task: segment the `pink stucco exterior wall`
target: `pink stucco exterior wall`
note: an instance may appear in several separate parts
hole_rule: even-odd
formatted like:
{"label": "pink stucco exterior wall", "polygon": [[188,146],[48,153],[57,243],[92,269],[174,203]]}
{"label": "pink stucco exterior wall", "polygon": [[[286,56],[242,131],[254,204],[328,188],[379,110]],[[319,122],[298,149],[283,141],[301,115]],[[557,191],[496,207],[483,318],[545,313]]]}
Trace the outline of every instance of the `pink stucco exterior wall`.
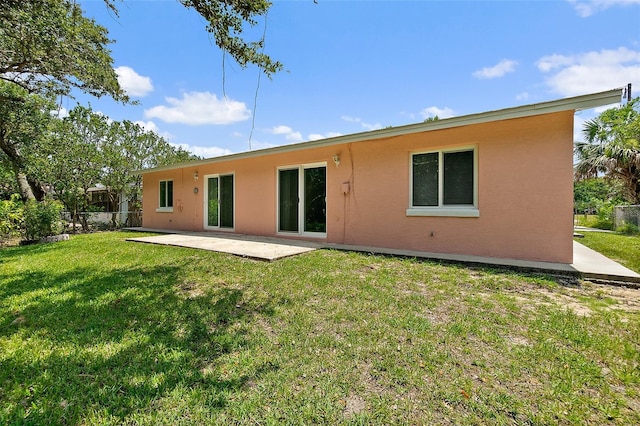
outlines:
{"label": "pink stucco exterior wall", "polygon": [[[148,228],[204,231],[204,175],[235,173],[235,233],[277,237],[277,168],[283,166],[327,162],[327,235],[323,242],[483,256],[567,263],[572,263],[572,221],[573,191],[572,180],[573,110],[556,113],[404,135],[390,138],[341,144],[218,162],[171,170],[145,173],[143,183],[143,225]],[[409,203],[410,153],[458,147],[476,146],[478,155],[478,201],[479,217],[408,217],[406,213]],[[174,179],[174,209],[172,213],[157,212],[159,193],[158,181]],[[349,182],[351,191],[345,195],[342,191],[344,182]],[[338,154],[341,162],[337,168],[331,159]],[[192,176],[196,171],[200,177],[196,182]]]}

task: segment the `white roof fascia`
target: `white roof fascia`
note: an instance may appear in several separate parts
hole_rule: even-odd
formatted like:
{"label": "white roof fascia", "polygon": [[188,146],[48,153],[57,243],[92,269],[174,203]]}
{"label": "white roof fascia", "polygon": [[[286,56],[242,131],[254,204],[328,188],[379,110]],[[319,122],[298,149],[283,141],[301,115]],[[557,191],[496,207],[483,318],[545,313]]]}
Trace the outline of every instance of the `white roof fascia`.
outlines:
{"label": "white roof fascia", "polygon": [[623,88],[617,88],[612,90],[569,98],[522,106],[431,121],[411,124],[317,140],[233,154],[143,170],[137,171],[142,174],[183,168],[273,154],[283,153],[319,147],[323,147],[340,144],[366,141],[392,137],[421,132],[439,130],[491,122],[553,113],[572,110],[576,111],[619,103],[622,97]]}

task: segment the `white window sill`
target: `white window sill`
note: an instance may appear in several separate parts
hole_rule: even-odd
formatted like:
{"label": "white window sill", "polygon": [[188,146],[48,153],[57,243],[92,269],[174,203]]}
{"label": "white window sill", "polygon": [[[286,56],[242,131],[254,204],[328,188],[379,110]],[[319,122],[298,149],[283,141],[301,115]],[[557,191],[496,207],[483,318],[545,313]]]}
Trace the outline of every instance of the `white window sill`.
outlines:
{"label": "white window sill", "polygon": [[425,216],[448,217],[479,217],[481,212],[476,208],[410,208],[406,210],[406,216]]}
{"label": "white window sill", "polygon": [[165,207],[161,208],[157,208],[155,211],[157,212],[166,213],[172,213],[173,211],[173,207]]}

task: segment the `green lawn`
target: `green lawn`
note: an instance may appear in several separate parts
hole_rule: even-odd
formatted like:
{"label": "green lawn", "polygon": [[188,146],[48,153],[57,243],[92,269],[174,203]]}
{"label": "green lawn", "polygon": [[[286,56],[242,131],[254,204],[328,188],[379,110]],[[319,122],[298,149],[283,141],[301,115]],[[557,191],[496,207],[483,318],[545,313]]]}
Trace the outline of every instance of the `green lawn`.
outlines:
{"label": "green lawn", "polygon": [[0,249],[0,424],[463,424],[640,424],[640,294],[635,290],[593,285],[562,286],[554,278],[396,258],[323,250],[267,264],[217,253],[125,242],[126,232],[74,236],[69,242]]}
{"label": "green lawn", "polygon": [[633,236],[624,235],[613,233],[591,232],[582,232],[583,237],[575,240],[597,251],[623,265],[630,269],[640,273],[640,236],[637,235]]}

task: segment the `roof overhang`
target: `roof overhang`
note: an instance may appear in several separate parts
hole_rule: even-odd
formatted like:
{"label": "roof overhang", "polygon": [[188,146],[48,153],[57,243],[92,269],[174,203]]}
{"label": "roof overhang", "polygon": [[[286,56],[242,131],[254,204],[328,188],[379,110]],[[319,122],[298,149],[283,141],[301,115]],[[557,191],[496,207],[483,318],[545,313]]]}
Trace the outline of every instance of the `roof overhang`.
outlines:
{"label": "roof overhang", "polygon": [[567,111],[576,111],[614,104],[621,102],[624,88],[617,88],[612,90],[557,100],[492,111],[461,116],[382,129],[287,145],[233,154],[171,165],[164,166],[138,171],[141,174],[202,165],[254,157],[295,151],[313,148],[394,137],[408,134],[452,128],[485,123]]}

